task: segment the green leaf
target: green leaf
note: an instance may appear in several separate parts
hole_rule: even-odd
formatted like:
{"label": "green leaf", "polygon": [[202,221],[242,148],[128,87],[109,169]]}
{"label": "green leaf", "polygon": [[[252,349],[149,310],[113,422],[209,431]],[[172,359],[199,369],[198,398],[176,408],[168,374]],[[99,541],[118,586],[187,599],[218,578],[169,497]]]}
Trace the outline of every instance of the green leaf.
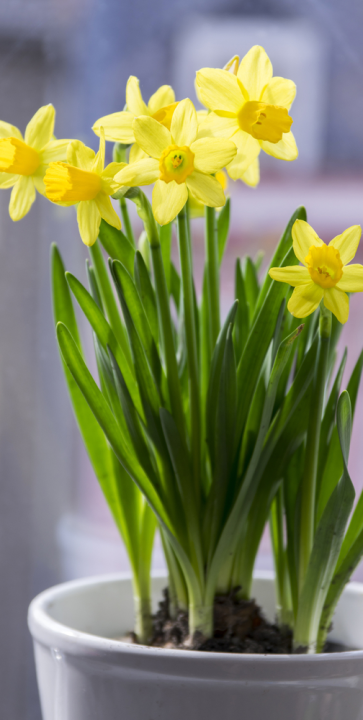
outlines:
{"label": "green leaf", "polygon": [[[127,548],[131,562],[134,563],[138,547],[137,537],[133,536],[130,521],[136,524],[133,520],[132,509],[134,505],[132,498],[134,492],[127,484],[133,481],[124,479],[124,470],[118,468],[119,464],[108,444],[104,434],[88,405],[73,376],[61,355],[62,362],[69,393],[74,412],[84,443],[95,473],[115,521]],[[65,277],[65,271],[61,257],[55,244],[51,251],[53,306],[55,326],[59,323],[67,323],[72,329],[71,335],[79,353],[81,353],[81,346],[69,287]],[[125,507],[130,507],[130,513],[126,519],[124,512]],[[123,504],[126,497],[128,504]],[[133,483],[133,488],[138,492],[136,487]]]}
{"label": "green leaf", "polygon": [[113,331],[94,300],[83,285],[70,272],[66,273],[67,282],[80,306],[101,343],[102,346],[106,351],[109,344],[118,362],[123,369],[124,376],[131,396],[137,410],[142,418],[145,416],[142,408],[138,387],[134,376],[133,369],[130,365],[115,337]]}
{"label": "green leaf", "polygon": [[226,512],[226,500],[231,482],[230,478],[233,462],[234,438],[236,410],[236,388],[237,382],[235,357],[232,336],[232,323],[230,323],[227,330],[219,382],[214,391],[217,397],[217,403],[213,445],[215,449],[213,480],[211,491],[211,500],[213,504],[213,511],[211,521],[211,529],[209,553],[211,558]]}
{"label": "green leaf", "polygon": [[121,319],[119,311],[110,281],[108,273],[99,243],[97,242],[89,249],[94,268],[95,274],[97,281],[98,290],[102,300],[102,304],[113,332],[128,362],[131,366],[131,356],[125,328]]}
{"label": "green leaf", "polygon": [[[320,518],[331,494],[339,480],[343,471],[343,460],[338,435],[338,428],[334,426],[331,433],[331,437],[326,451],[326,461],[323,476],[319,485],[320,489],[317,510],[317,518]],[[363,353],[361,353],[355,366],[348,384],[347,389],[351,401],[352,413],[354,419],[357,396],[363,367]]]}
{"label": "green leaf", "polygon": [[249,314],[250,326],[252,323],[254,316],[256,304],[259,293],[259,287],[257,275],[254,264],[250,257],[245,257],[243,261],[242,270],[243,274],[246,299],[249,309]]}
{"label": "green leaf", "polygon": [[[260,310],[251,329],[240,361],[237,370],[237,400],[238,404],[236,428],[237,448],[240,442],[250,405],[255,389],[275,328],[282,301],[290,289],[286,284],[273,281]],[[291,248],[282,262],[282,266],[289,265],[296,263],[297,259]]]}
{"label": "green leaf", "polygon": [[134,274],[136,286],[146,315],[155,344],[158,345],[159,339],[159,332],[157,306],[155,292],[151,282],[150,276],[142,256],[138,251],[135,256],[135,270]]}
{"label": "green leaf", "polygon": [[159,387],[161,383],[162,369],[157,347],[140,297],[134,281],[123,265],[118,261],[112,262],[112,272],[121,304],[130,339],[129,326],[125,314],[125,308],[127,305],[127,313],[130,317],[146,355],[155,379]]}
{"label": "green leaf", "polygon": [[243,352],[248,336],[250,324],[249,320],[250,316],[250,311],[245,288],[245,281],[242,272],[240,259],[237,258],[235,268],[235,297],[238,301],[238,308],[235,321],[234,330],[234,335],[237,361],[239,362]]}
{"label": "green leaf", "polygon": [[181,299],[181,281],[180,276],[175,267],[174,263],[171,262],[170,267],[170,293],[173,298],[175,305],[176,309],[179,310]]}
{"label": "green leaf", "polygon": [[219,264],[222,264],[223,257],[227,242],[229,229],[230,219],[230,200],[228,197],[225,204],[219,214],[217,220],[217,228],[218,250],[218,256]]}
{"label": "green leaf", "polygon": [[295,644],[306,647],[311,651],[315,651],[322,612],[337,562],[343,540],[345,528],[353,505],[355,493],[347,468],[352,423],[350,398],[348,393],[344,391],[339,399],[337,410],[337,424],[344,465],[343,475],[333,491],[327,503],[316,531],[312,550],[304,584],[299,599],[299,605],[294,636]]}
{"label": "green leaf", "polygon": [[[238,543],[240,536],[240,531],[245,522],[253,502],[255,495],[258,491],[260,480],[274,447],[271,437],[268,446],[265,441],[268,436],[268,430],[272,414],[278,385],[281,374],[292,350],[294,341],[299,333],[300,328],[282,342],[278,351],[269,382],[258,436],[253,454],[241,486],[220,537],[210,568],[207,587],[208,599],[214,595],[217,580],[223,564],[229,553],[233,553]],[[277,435],[274,439],[275,445],[279,437]]]}
{"label": "green leaf", "polygon": [[[305,207],[300,206],[293,214],[289,221],[285,230],[280,240],[270,264],[269,269],[286,265],[291,263],[283,263],[283,260],[289,250],[292,246],[292,237],[291,233],[294,222],[298,219],[307,220]],[[256,316],[261,308],[266,298],[268,292],[273,282],[267,271],[266,276],[261,288],[256,309]],[[297,264],[297,260],[296,262],[290,264]]]}
{"label": "green leaf", "polygon": [[103,306],[100,294],[94,269],[90,264],[88,259],[86,259],[86,269],[90,293],[92,297],[96,303],[102,313],[104,314]]}
{"label": "green leaf", "polygon": [[121,231],[115,228],[102,219],[99,232],[99,240],[112,260],[119,260],[127,269],[130,274],[133,275],[134,267],[134,259],[136,248]]}
{"label": "green leaf", "polygon": [[108,404],[91,375],[78,350],[67,327],[62,323],[57,324],[57,335],[60,348],[63,358],[73,377],[86,400],[95,418],[102,429],[115,453],[125,470],[136,483],[160,520],[165,526],[170,528],[170,521],[167,515],[158,495],[149,479],[144,472],[139,462],[135,462],[133,455],[128,444],[123,438],[118,424]]}
{"label": "green leaf", "polygon": [[140,463],[151,482],[161,497],[161,487],[151,449],[146,442],[141,425],[126,384],[121,370],[110,348],[108,348],[112,374],[118,400],[122,409],[122,413],[116,412],[116,403],[113,403],[113,409],[122,431],[123,437],[129,436],[135,451],[135,459]]}
{"label": "green leaf", "polygon": [[216,460],[216,451],[215,440],[217,431],[218,399],[218,394],[216,390],[220,385],[227,336],[230,325],[233,325],[239,303],[235,301],[228,315],[217,341],[214,351],[212,359],[209,384],[206,405],[206,421],[207,439],[212,465],[215,466]]}

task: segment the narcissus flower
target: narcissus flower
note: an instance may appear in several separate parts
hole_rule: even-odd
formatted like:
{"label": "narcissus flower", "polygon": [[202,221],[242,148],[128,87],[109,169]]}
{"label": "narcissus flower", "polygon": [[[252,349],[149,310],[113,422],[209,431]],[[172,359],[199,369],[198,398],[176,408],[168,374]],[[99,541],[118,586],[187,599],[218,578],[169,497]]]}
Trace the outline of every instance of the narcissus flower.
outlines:
{"label": "narcissus flower", "polygon": [[80,234],[83,242],[88,246],[92,246],[98,238],[101,217],[109,224],[121,230],[121,221],[113,207],[109,196],[114,193],[118,186],[113,180],[115,173],[125,166],[125,163],[111,163],[104,170],[105,150],[105,138],[101,129],[100,147],[97,154],[81,142],[76,140],[70,143],[67,153],[67,163],[61,162],[50,163],[44,178],[47,198],[53,202],[63,205],[71,205],[78,204],[77,211],[77,217]]}
{"label": "narcissus flower", "polygon": [[115,181],[123,185],[133,186],[155,184],[152,199],[153,213],[159,224],[163,225],[173,220],[184,205],[188,198],[188,191],[198,200],[204,204],[213,207],[220,207],[226,202],[222,186],[213,175],[231,161],[236,153],[236,147],[232,141],[216,138],[205,138],[197,139],[198,127],[196,110],[188,98],[179,103],[173,115],[170,130],[151,117],[141,117],[134,120],[133,129],[136,141],[149,157],[129,165],[115,176]]}
{"label": "narcissus flower", "polygon": [[306,221],[296,220],[292,228],[293,248],[296,256],[303,265],[290,267],[272,268],[269,272],[270,277],[278,281],[287,283],[295,288],[288,304],[288,308],[292,315],[299,318],[306,317],[316,310],[323,298],[326,309],[330,310],[342,324],[348,320],[349,312],[349,300],[346,293],[363,292],[363,266],[359,264],[347,265],[355,256],[361,236],[361,227],[356,225],[349,228],[335,238],[327,245],[320,239],[313,229]]}
{"label": "narcissus flower", "polygon": [[144,102],[139,86],[139,79],[131,75],[126,86],[126,110],[108,115],[101,118],[94,124],[93,129],[96,135],[100,136],[100,127],[104,128],[105,136],[106,140],[128,144],[134,143],[130,151],[129,163],[142,159],[146,155],[135,141],[133,129],[133,121],[136,117],[143,116],[148,116],[152,117],[170,130],[171,122],[173,114],[178,103],[175,100],[174,90],[168,85],[163,85],[151,96],[147,105]]}
{"label": "narcissus flower", "polygon": [[68,145],[70,140],[55,140],[53,135],[55,119],[55,108],[50,104],[40,108],[29,122],[26,128],[24,138],[18,128],[0,120],[0,189],[12,188],[9,209],[10,218],[15,221],[22,219],[29,211],[36,197],[36,190],[42,194],[46,193],[43,180],[48,164],[53,161],[65,159]]}
{"label": "narcissus flower", "polygon": [[258,157],[261,150],[277,158],[289,161],[296,159],[298,152],[293,134],[290,129],[293,121],[288,112],[295,97],[296,87],[292,81],[279,77],[273,77],[272,65],[264,49],[259,46],[253,46],[238,65],[238,57],[234,56],[224,69],[205,68],[197,72],[196,81],[199,96],[203,102],[211,111],[201,128],[215,136],[233,139],[237,146],[238,152],[235,158],[226,169],[233,180],[241,179],[254,187],[259,182],[259,166]]}

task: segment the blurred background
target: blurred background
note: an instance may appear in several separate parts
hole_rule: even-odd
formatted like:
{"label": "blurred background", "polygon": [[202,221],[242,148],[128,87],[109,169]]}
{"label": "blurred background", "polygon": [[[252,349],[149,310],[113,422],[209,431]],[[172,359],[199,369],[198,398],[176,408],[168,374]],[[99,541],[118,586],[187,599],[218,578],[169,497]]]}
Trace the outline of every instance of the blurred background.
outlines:
{"label": "blurred background", "polygon": [[[163,83],[173,84],[178,99],[187,96],[194,100],[194,72],[202,66],[222,67],[234,53],[242,56],[254,44],[263,44],[272,61],[275,73],[295,80],[298,90],[292,113],[300,156],[294,164],[262,157],[261,184],[255,191],[239,182],[228,187],[232,198],[231,236],[222,271],[223,312],[232,301],[234,257],[263,249],[267,261],[288,219],[298,205],[306,204],[309,221],[326,242],[350,225],[363,222],[363,4],[355,0],[132,0],[0,0],[0,118],[23,129],[32,115],[43,104],[51,102],[57,107],[56,136],[77,137],[97,148],[91,126],[99,116],[123,109],[128,75],[139,76],[145,100]],[[40,196],[27,217],[15,225],[8,217],[9,190],[0,192],[0,415],[1,423],[0,446],[0,697],[1,717],[7,720],[41,720],[31,647],[26,625],[26,609],[33,596],[54,583],[84,575],[127,569],[127,559],[84,452],[70,408],[58,356],[52,320],[49,275],[50,241],[57,240],[68,269],[84,280],[84,263],[87,253],[79,238],[74,211],[54,208]],[[352,368],[363,345],[363,296],[356,296],[351,303],[351,318],[339,345],[349,344],[348,372]],[[360,446],[363,427],[363,397],[360,393],[349,468],[358,491],[363,485],[363,460]],[[199,278],[203,256],[202,224],[195,220],[196,271]],[[261,568],[272,566],[267,535],[257,563]],[[154,568],[164,565],[159,546],[155,547]],[[363,246],[357,261],[363,263]],[[356,574],[363,579],[363,568]]]}

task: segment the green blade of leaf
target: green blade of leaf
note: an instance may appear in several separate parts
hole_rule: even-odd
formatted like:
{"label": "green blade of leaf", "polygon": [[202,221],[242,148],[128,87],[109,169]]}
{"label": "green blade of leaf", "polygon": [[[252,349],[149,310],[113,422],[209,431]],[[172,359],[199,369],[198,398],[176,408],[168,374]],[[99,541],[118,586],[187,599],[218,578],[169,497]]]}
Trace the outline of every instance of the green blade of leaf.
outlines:
{"label": "green blade of leaf", "polygon": [[230,200],[228,197],[225,204],[219,214],[217,220],[217,228],[218,250],[218,259],[220,265],[222,263],[223,257],[227,242],[230,222]]}
{"label": "green blade of leaf", "polygon": [[107,402],[103,396],[83,360],[66,326],[60,322],[57,326],[57,336],[61,352],[65,362],[90,408],[96,420],[102,429],[107,439],[125,470],[136,483],[159,518],[170,529],[170,520],[167,515],[158,495],[149,479],[144,472],[139,462],[135,462],[133,455],[128,444],[124,441],[118,424]]}
{"label": "green blade of leaf", "polygon": [[[155,379],[160,388],[163,372],[157,347],[150,328],[149,322],[137,289],[133,279],[122,264],[118,261],[112,262],[112,272],[121,304],[128,332],[130,337],[129,326],[125,314],[125,307],[127,307],[127,314],[131,319],[139,340],[142,345]],[[139,264],[141,267],[141,262],[139,259]]]}
{"label": "green blade of leaf", "polygon": [[135,267],[134,274],[136,286],[147,318],[154,341],[157,347],[159,341],[159,332],[157,306],[155,292],[151,282],[149,273],[146,266],[141,253],[137,252],[135,256]]}
{"label": "green blade of leaf", "polygon": [[99,232],[99,239],[105,250],[112,260],[119,260],[127,269],[131,276],[133,275],[134,267],[134,259],[136,248],[121,231],[115,228],[102,219]]}
{"label": "green blade of leaf", "polygon": [[350,398],[348,393],[344,391],[339,399],[337,410],[337,424],[343,459],[344,468],[342,477],[334,489],[327,503],[315,534],[313,546],[304,584],[299,599],[299,605],[294,636],[296,645],[306,646],[310,652],[315,651],[322,612],[339,555],[344,535],[345,528],[353,505],[355,493],[347,468],[352,423]]}
{"label": "green blade of leaf", "polygon": [[[291,233],[294,222],[298,219],[306,220],[306,209],[301,205],[292,215],[282,236],[272,259],[269,268],[282,266],[282,262],[292,245],[292,237]],[[263,304],[273,281],[270,277],[267,270],[265,279],[262,285],[257,304],[256,311],[256,316]]]}
{"label": "green blade of leaf", "polygon": [[134,375],[133,367],[129,365],[128,361],[123,352],[110,326],[95,302],[84,286],[71,273],[67,272],[66,276],[68,284],[81,308],[88,320],[101,343],[102,346],[106,351],[109,344],[119,364],[123,369],[124,377],[135,406],[141,417],[144,418],[144,413],[137,384]]}

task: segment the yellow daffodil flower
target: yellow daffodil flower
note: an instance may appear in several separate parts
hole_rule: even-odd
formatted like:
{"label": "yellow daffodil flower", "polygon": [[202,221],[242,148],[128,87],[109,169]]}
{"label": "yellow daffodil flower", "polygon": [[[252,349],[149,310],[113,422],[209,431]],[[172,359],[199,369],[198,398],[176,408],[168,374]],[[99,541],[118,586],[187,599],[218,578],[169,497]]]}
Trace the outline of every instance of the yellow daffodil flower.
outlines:
{"label": "yellow daffodil flower", "polygon": [[[189,203],[190,216],[193,218],[202,217],[204,216],[205,205],[194,197],[189,193],[188,201]],[[228,186],[228,177],[223,169],[215,174],[215,177],[221,185],[225,194]],[[216,210],[221,209],[220,207]]]}
{"label": "yellow daffodil flower", "polygon": [[225,196],[221,185],[213,175],[231,161],[236,153],[236,147],[232,141],[216,138],[205,138],[197,139],[198,127],[196,109],[188,98],[179,103],[173,115],[170,130],[153,118],[144,116],[134,120],[133,129],[136,141],[149,157],[124,167],[115,177],[115,181],[123,185],[133,186],[155,184],[152,199],[153,214],[161,226],[172,221],[183,207],[188,198],[188,191],[199,201],[211,207],[219,207],[225,203]]}
{"label": "yellow daffodil flower", "polygon": [[43,180],[48,164],[53,161],[65,159],[68,145],[70,140],[55,140],[53,135],[55,119],[55,108],[50,104],[40,108],[29,122],[26,128],[24,138],[18,128],[6,122],[0,121],[0,189],[13,188],[10,196],[9,214],[13,221],[17,221],[23,218],[29,211],[36,197],[36,190],[42,194],[46,193]]}
{"label": "yellow daffodil flower", "polygon": [[270,277],[278,281],[287,283],[295,288],[293,293],[288,303],[288,309],[293,316],[300,318],[306,317],[316,310],[323,298],[326,309],[330,310],[343,325],[348,320],[349,312],[349,300],[346,293],[363,292],[363,266],[358,264],[347,265],[355,256],[361,236],[361,227],[356,225],[349,228],[335,238],[327,245],[321,240],[310,225],[302,220],[296,220],[292,228],[293,248],[296,256],[303,265],[290,267],[272,268],[269,272]]}
{"label": "yellow daffodil flower", "polygon": [[290,129],[293,121],[288,112],[295,97],[296,87],[292,81],[279,77],[273,77],[272,65],[264,49],[259,46],[253,46],[239,64],[239,56],[234,56],[224,69],[205,68],[197,72],[196,81],[199,96],[205,106],[211,110],[202,127],[206,131],[210,130],[213,136],[233,139],[238,149],[237,155],[226,169],[233,180],[241,179],[252,187],[259,183],[259,164],[258,157],[261,150],[277,158],[289,161],[296,159],[298,152],[293,134]]}
{"label": "yellow daffodil flower", "polygon": [[147,105],[144,102],[139,86],[139,79],[131,75],[126,86],[126,102],[127,110],[110,114],[99,119],[92,128],[96,135],[100,136],[100,127],[104,128],[106,140],[128,144],[133,144],[130,152],[129,163],[135,162],[147,156],[135,141],[133,129],[133,121],[136,117],[143,116],[148,116],[152,117],[170,130],[171,120],[178,103],[175,100],[174,90],[168,85],[163,85],[151,96]]}
{"label": "yellow daffodil flower", "polygon": [[101,128],[101,134],[99,150],[97,154],[81,142],[76,140],[70,143],[67,153],[67,163],[61,162],[54,162],[49,165],[44,178],[47,198],[53,202],[63,205],[77,205],[77,220],[82,241],[88,246],[92,246],[98,238],[101,217],[109,224],[121,230],[121,221],[113,207],[109,196],[114,193],[118,186],[113,180],[115,173],[124,167],[126,163],[111,163],[104,170],[105,152],[105,141],[104,134]]}

